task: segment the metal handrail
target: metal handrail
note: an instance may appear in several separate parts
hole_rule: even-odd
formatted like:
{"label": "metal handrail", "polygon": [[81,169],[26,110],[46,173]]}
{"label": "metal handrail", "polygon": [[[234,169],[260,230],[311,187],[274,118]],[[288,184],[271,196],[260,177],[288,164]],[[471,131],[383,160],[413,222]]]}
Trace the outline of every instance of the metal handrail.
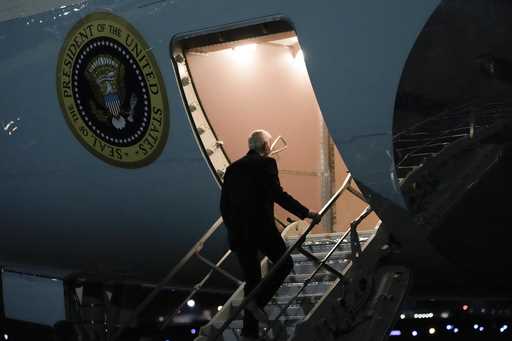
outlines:
{"label": "metal handrail", "polygon": [[[281,136],[278,136],[274,141],[270,147],[271,152],[270,152],[269,156],[272,156],[277,154],[287,149],[288,148],[288,144],[286,140]],[[275,147],[280,140],[283,141],[284,146],[276,150],[274,150]]]}
{"label": "metal handrail", "polygon": [[[349,235],[351,236],[352,261],[359,257],[360,249],[359,239],[357,233],[357,227],[373,210],[369,205],[361,215],[349,224],[349,228],[321,260],[313,255],[310,256],[314,258],[319,262],[312,274],[309,275],[307,279],[304,280],[303,284],[293,296],[284,306],[280,308],[279,313],[275,317],[273,323],[266,329],[265,336],[271,330],[273,325],[279,322],[279,319],[292,303],[298,297],[314,278],[315,276],[322,267],[329,269],[325,264],[332,255]],[[342,275],[338,276],[341,282],[343,279],[343,275]],[[354,247],[356,243],[359,246]],[[339,273],[336,269],[335,273]]]}
{"label": "metal handrail", "polygon": [[[244,283],[232,275],[228,272],[224,270],[219,267],[222,263],[221,264],[217,264],[210,261],[204,257],[198,252],[196,252],[196,257],[211,268],[211,271],[217,272],[223,275],[229,279],[234,282],[239,286]],[[229,256],[229,252],[225,254]],[[224,257],[221,258],[224,259]]]}
{"label": "metal handrail", "polygon": [[[200,282],[196,284],[191,292],[174,311],[170,313],[161,325],[160,330],[163,330],[172,320],[176,315],[176,314],[180,313],[182,309],[190,299],[194,297],[196,293],[200,290],[211,276],[222,263],[228,258],[231,253],[231,250],[228,250],[224,256],[214,265],[210,271]],[[237,279],[237,282],[241,283]]]}
{"label": "metal handrail", "polygon": [[[222,217],[220,217],[199,240],[180,261],[156,286],[153,290],[139,305],[131,315],[126,323],[122,324],[118,331],[113,335],[112,341],[116,341],[126,329],[135,319],[154,299],[164,288],[167,283],[176,276],[176,275],[198,251],[202,249],[205,243],[218,229],[223,223]],[[229,255],[230,251],[221,259],[222,263]],[[209,279],[210,274],[206,275]],[[215,270],[211,270],[212,273]]]}
{"label": "metal handrail", "polygon": [[[274,318],[274,320],[270,326],[265,330],[265,337],[275,324],[279,323],[279,319],[289,307],[298,297],[314,278],[315,276],[322,267],[335,274],[341,281],[344,279],[343,274],[329,266],[326,263],[332,255],[345,240],[350,235],[351,256],[352,262],[359,257],[361,253],[361,247],[358,233],[357,232],[357,228],[361,222],[373,212],[372,206],[367,206],[367,208],[355,219],[349,224],[349,228],[347,230],[329,251],[321,260],[301,247],[298,248],[300,252],[317,263],[315,270],[304,280],[303,284],[293,296],[284,306],[280,307],[278,314]],[[361,194],[361,198],[354,189],[350,186],[346,189],[367,204],[367,202]]]}
{"label": "metal handrail", "polygon": [[[200,251],[206,242],[219,228],[224,223],[221,216],[217,220],[171,271],[157,284],[153,290],[139,305],[127,321],[121,325],[120,329],[115,333],[111,341],[116,341],[122,333],[134,320],[141,312],[145,310],[154,299],[164,288],[168,282],[176,276],[194,255],[197,257],[211,268],[211,269],[204,278],[193,287],[193,289],[186,299],[172,311],[164,321],[160,329],[165,328],[176,314],[179,313],[188,300],[194,296],[204,285],[214,272],[218,272],[236,283],[240,285],[242,282],[224,270],[220,269],[220,267],[232,253],[229,249],[218,262],[214,264],[199,254]],[[276,218],[276,222],[283,226],[287,226],[283,222]]]}
{"label": "metal handrail", "polygon": [[343,274],[333,267],[327,264],[322,260],[324,259],[321,260],[312,253],[305,249],[300,246],[299,245],[298,250],[298,251],[307,258],[308,258],[315,263],[317,263],[319,267],[323,267],[325,268],[336,276],[341,279],[343,278]]}
{"label": "metal handrail", "polygon": [[[268,281],[285,262],[292,252],[299,248],[299,246],[303,244],[307,236],[317,224],[317,221],[312,221],[308,227],[292,246],[287,249],[287,250],[275,264],[271,270],[267,275],[251,292],[251,293],[242,300],[240,305],[236,306],[230,316],[222,324],[219,329],[212,328],[213,336],[213,341],[220,337],[229,325],[247,305],[261,291],[263,287]],[[323,207],[318,213],[322,218],[328,209],[329,210],[334,203],[344,191],[345,189],[349,187],[352,179],[350,172],[345,179],[342,185]]]}
{"label": "metal handrail", "polygon": [[[468,131],[468,133],[460,134],[461,138],[462,137],[472,136],[471,131],[472,128],[474,132],[474,123],[475,115],[483,116],[494,111],[489,109],[488,111],[481,111],[477,113],[472,113],[472,116],[468,117],[463,117],[462,120],[467,120],[467,123],[462,123],[458,127],[442,131],[440,133],[444,134],[450,131],[463,129]],[[413,130],[419,127],[428,122],[437,120],[444,116],[448,116],[454,114],[451,112],[443,112],[443,113],[427,119],[416,124],[393,136],[393,141],[395,141],[402,135],[408,133]],[[420,145],[409,148],[407,149],[412,149],[411,151],[407,152],[397,164],[397,166],[401,166],[409,157],[409,156],[414,155],[416,151],[428,146],[432,141],[440,138],[444,138],[447,136],[437,136],[427,140],[427,141]],[[457,111],[461,113],[464,109],[464,112],[470,111],[475,105],[464,105]]]}

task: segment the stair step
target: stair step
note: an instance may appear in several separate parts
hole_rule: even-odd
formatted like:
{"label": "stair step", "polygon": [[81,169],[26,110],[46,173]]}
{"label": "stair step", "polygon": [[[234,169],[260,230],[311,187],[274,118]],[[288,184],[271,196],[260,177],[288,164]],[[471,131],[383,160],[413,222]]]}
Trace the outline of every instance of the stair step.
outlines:
{"label": "stair step", "polygon": [[[344,233],[337,233],[333,234],[328,234],[308,235],[305,244],[312,243],[335,243],[342,237]],[[373,235],[376,231],[368,230],[363,231],[358,231],[360,239],[363,238],[367,238]],[[286,239],[286,241],[291,243],[295,242],[298,238],[298,236],[291,236]],[[344,242],[350,242],[350,236],[347,236]]]}
{"label": "stair step", "polygon": [[[319,293],[307,293],[309,294],[305,294],[298,297],[294,300],[294,304],[301,305],[305,305],[311,303],[316,304],[323,296],[323,294]],[[274,296],[269,303],[269,304],[274,305],[284,305],[288,303],[292,298],[292,296]]]}
{"label": "stair step", "polygon": [[[351,253],[350,250],[339,250],[341,251],[337,251],[333,252],[329,258],[329,260],[337,260],[344,259],[349,257]],[[310,259],[301,253],[296,253],[298,254],[292,254],[292,259],[293,257],[294,262],[299,262],[303,261],[310,260]],[[320,260],[322,260],[327,254],[327,252],[312,252],[310,251],[314,256]]]}
{"label": "stair step", "polygon": [[[302,304],[291,304],[287,307],[285,313],[284,311],[283,316],[300,316],[304,317],[314,306],[314,303],[304,300]],[[269,304],[264,308],[271,320],[274,320],[281,311],[285,306],[286,304]]]}
{"label": "stair step", "polygon": [[[311,272],[306,274],[291,274],[285,279],[284,283],[302,283],[311,276]],[[322,272],[324,273],[319,272],[313,277],[313,281],[333,281],[337,278],[336,275],[335,275],[330,272]]]}
{"label": "stair step", "polygon": [[[306,250],[310,252],[317,253],[326,253],[330,251],[338,241],[340,237],[336,238],[338,239],[314,238],[308,239],[303,243],[302,247]],[[338,246],[337,251],[350,251],[350,238],[347,238]],[[371,235],[366,235],[364,236],[360,236],[360,243],[365,244]],[[286,242],[287,246],[291,246],[297,239],[288,239]],[[298,250],[291,254],[301,254]]]}
{"label": "stair step", "polygon": [[[302,291],[299,296],[310,294],[317,294],[315,293],[323,294],[332,286],[333,282],[310,282]],[[303,283],[284,283],[278,290],[275,295],[276,297],[283,296],[294,296],[303,287]]]}
{"label": "stair step", "polygon": [[[307,260],[308,261],[296,262],[294,266],[294,273],[299,275],[306,274],[310,274],[314,272],[317,266],[313,261]],[[341,259],[337,260],[327,260],[326,264],[341,272],[350,261],[347,259]],[[330,273],[324,266],[318,272],[322,274]]]}

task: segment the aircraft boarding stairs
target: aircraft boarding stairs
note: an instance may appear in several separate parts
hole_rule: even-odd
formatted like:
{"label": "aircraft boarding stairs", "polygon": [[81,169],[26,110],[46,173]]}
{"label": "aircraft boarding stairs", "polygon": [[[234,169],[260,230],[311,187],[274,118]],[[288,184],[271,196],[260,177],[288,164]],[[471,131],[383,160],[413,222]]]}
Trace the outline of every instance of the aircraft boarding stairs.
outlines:
{"label": "aircraft boarding stairs", "polygon": [[511,103],[499,102],[479,104],[471,103],[446,111],[412,126],[397,134],[393,138],[396,152],[395,159],[398,176],[402,183],[413,173],[431,160],[447,150],[455,142],[472,138],[486,131],[493,131],[500,129],[507,118]]}
{"label": "aircraft boarding stairs", "polygon": [[[394,266],[383,266],[382,259],[396,250],[380,221],[374,230],[357,233],[357,226],[372,213],[369,205],[352,223],[346,232],[317,235],[311,234],[315,224],[306,225],[301,221],[288,225],[282,235],[288,246],[287,251],[277,263],[269,267],[266,258],[262,262],[263,279],[248,297],[244,297],[244,284],[221,267],[232,254],[229,250],[215,263],[202,256],[201,251],[208,240],[222,225],[222,218],[218,219],[206,233],[177,265],[155,288],[134,311],[131,318],[118,329],[110,340],[121,340],[123,333],[151,303],[159,293],[194,256],[210,267],[208,274],[196,284],[188,296],[163,319],[160,329],[166,328],[184,309],[188,300],[192,298],[201,290],[213,273],[218,273],[237,284],[238,288],[209,323],[201,328],[196,341],[211,341],[215,340],[234,341],[240,339],[243,311],[247,303],[253,299],[269,276],[291,255],[294,262],[294,269],[265,308],[271,320],[266,326],[260,323],[262,340],[325,341],[346,340],[373,341],[386,339],[409,284],[409,273],[406,268]],[[364,196],[351,186],[352,178],[349,173],[342,185],[319,212],[322,217],[336,202],[345,190],[364,201]]]}
{"label": "aircraft boarding stairs", "polygon": [[442,216],[448,212],[454,204],[458,202],[473,185],[485,177],[488,172],[500,159],[502,152],[502,147],[493,141],[505,132],[510,122],[509,113],[512,103],[502,102],[489,102],[487,103],[470,103],[441,113],[425,120],[399,133],[394,136],[395,158],[397,173],[403,195],[407,198],[410,208],[414,212],[423,212],[417,216],[417,222],[434,221],[440,221]]}
{"label": "aircraft boarding stairs", "polygon": [[[294,251],[291,256],[294,262],[294,268],[267,306],[265,310],[271,321],[277,322],[269,328],[260,323],[262,336],[268,331],[268,336],[273,339],[286,340],[294,334],[296,324],[301,322],[326,293],[330,287],[335,285],[336,275],[321,267],[317,269],[319,262],[309,258],[298,251]],[[350,238],[345,239],[341,244],[337,245],[343,236],[342,232],[307,236],[308,237],[301,247],[321,261],[334,249],[330,256],[324,264],[341,273],[346,269],[350,262],[351,255]],[[233,311],[234,307],[239,306],[243,298],[243,284],[225,305],[220,313],[214,319],[212,324],[220,326]],[[242,313],[237,319],[231,322],[223,334],[223,341],[238,341],[242,326]],[[374,231],[362,231],[359,239],[363,248],[367,241],[374,235]],[[282,235],[289,248],[298,240],[297,236],[286,237],[288,230]],[[200,336],[195,341],[209,340],[208,336]],[[264,261],[261,267],[265,268],[268,265]],[[293,225],[289,227],[293,230],[297,227]],[[203,332],[208,332],[206,327]]]}

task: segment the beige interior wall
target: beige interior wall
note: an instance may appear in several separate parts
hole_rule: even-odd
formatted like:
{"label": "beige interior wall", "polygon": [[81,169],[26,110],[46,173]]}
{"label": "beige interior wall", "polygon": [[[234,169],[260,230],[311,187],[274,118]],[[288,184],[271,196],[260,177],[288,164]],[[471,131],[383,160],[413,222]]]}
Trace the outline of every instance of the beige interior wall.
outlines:
{"label": "beige interior wall", "polygon": [[[321,156],[323,119],[305,67],[303,63],[294,61],[291,49],[284,45],[268,44],[258,44],[255,50],[243,54],[239,54],[230,49],[206,54],[188,53],[187,58],[192,78],[202,105],[218,138],[223,141],[225,150],[231,160],[235,160],[243,156],[247,151],[247,137],[253,129],[266,129],[275,137],[281,135],[288,141],[288,149],[276,156],[283,188],[311,210],[318,210],[322,207],[321,190]],[[360,214],[364,206],[350,194],[346,194],[348,202],[336,204],[336,230],[344,230],[349,221]],[[337,150],[336,153],[336,185],[339,186],[346,174],[346,169]],[[285,222],[286,217],[297,218],[278,207],[275,214]],[[314,232],[326,232],[325,227],[319,226]]]}

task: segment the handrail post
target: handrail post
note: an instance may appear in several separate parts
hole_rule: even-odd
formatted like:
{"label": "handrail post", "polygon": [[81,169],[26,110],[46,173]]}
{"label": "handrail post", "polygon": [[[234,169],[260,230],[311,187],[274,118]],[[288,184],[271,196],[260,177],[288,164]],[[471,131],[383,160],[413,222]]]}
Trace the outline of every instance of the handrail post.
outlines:
{"label": "handrail post", "polygon": [[222,217],[220,217],[203,236],[180,261],[156,286],[153,290],[143,301],[135,310],[128,319],[127,323],[123,323],[114,335],[111,341],[116,341],[126,329],[144,309],[148,308],[147,307],[162,290],[165,286],[183,267],[192,257],[195,253],[198,248],[201,248],[205,241],[209,239],[223,223]]}
{"label": "handrail post", "polygon": [[361,252],[361,246],[358,231],[357,233],[357,228],[361,221],[365,219],[367,216],[373,212],[372,206],[367,206],[367,207],[360,216],[353,221],[350,225],[350,233],[351,251],[351,255],[352,261],[356,260],[360,256]]}

